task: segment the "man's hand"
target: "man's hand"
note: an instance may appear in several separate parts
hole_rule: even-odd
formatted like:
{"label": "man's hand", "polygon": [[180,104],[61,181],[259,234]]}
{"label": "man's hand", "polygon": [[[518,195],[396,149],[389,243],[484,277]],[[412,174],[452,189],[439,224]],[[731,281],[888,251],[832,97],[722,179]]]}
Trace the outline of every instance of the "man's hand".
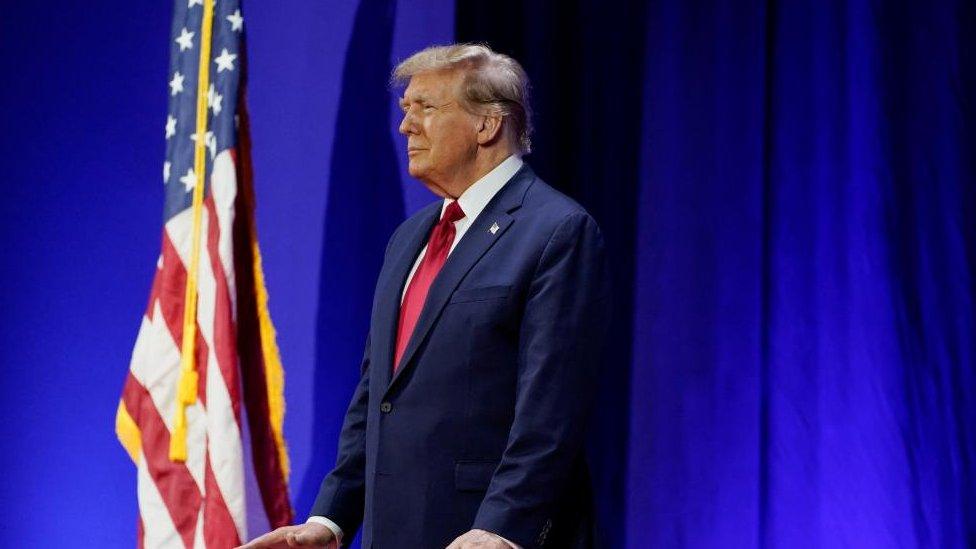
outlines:
{"label": "man's hand", "polygon": [[337,549],[338,546],[333,532],[325,526],[317,523],[308,523],[299,525],[281,527],[249,542],[237,549],[285,549],[295,547]]}
{"label": "man's hand", "polygon": [[446,549],[512,549],[514,546],[496,534],[483,530],[477,529],[473,529],[455,539]]}

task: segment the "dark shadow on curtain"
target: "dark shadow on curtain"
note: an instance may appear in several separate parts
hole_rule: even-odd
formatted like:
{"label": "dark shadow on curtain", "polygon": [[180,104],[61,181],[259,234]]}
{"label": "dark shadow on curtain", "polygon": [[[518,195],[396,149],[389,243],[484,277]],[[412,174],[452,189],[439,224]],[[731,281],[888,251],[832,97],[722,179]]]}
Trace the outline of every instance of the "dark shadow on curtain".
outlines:
{"label": "dark shadow on curtain", "polygon": [[639,186],[642,72],[644,33],[643,7],[635,1],[610,9],[598,2],[551,3],[504,0],[490,3],[462,2],[456,3],[456,39],[460,42],[484,42],[520,61],[528,73],[532,84],[535,130],[532,153],[525,159],[546,182],[580,202],[597,219],[605,238],[612,267],[615,292],[614,315],[588,445],[588,458],[597,506],[598,529],[601,546],[609,548],[623,547],[628,430],[629,390],[632,338],[635,230]]}
{"label": "dark shadow on curtain", "polygon": [[918,546],[947,547],[976,547],[976,306],[976,66],[974,31],[976,27],[976,4],[947,2],[918,5],[913,2],[891,2],[878,10],[882,61],[879,76],[887,91],[882,98],[882,149],[890,164],[884,175],[889,186],[884,197],[885,221],[899,349],[901,356],[899,425],[906,468],[906,494],[910,503],[912,533]]}
{"label": "dark shadow on curtain", "polygon": [[331,163],[320,273],[319,301],[316,331],[316,358],[313,393],[315,397],[311,465],[298,493],[296,508],[300,520],[313,504],[323,477],[334,465],[341,422],[358,379],[368,328],[373,293],[388,238],[404,217],[404,207],[395,150],[390,131],[390,99],[388,83],[396,4],[395,0],[363,0],[357,10],[345,62]]}

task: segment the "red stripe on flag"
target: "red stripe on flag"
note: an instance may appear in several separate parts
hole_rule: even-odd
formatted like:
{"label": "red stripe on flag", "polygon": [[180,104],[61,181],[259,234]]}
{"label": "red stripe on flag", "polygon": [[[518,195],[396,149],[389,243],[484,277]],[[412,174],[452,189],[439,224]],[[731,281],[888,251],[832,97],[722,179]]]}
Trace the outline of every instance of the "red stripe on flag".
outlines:
{"label": "red stripe on flag", "polygon": [[168,328],[178,347],[182,337],[183,304],[187,274],[185,267],[167,231],[163,230],[161,249],[162,266],[156,272],[145,314],[150,320],[154,320],[155,308],[158,299],[161,304],[162,312]]}
{"label": "red stripe on flag", "polygon": [[206,547],[235,547],[241,545],[236,526],[225,502],[213,472],[208,451],[205,473],[205,489],[206,493],[203,512],[204,528],[204,536]]}
{"label": "red stripe on flag", "polygon": [[233,408],[235,418],[239,431],[241,431],[240,410],[241,405],[240,380],[237,362],[235,327],[232,315],[232,307],[227,276],[219,255],[220,227],[212,194],[203,202],[209,213],[208,237],[207,248],[216,283],[215,292],[215,311],[213,331],[214,352]]}
{"label": "red stripe on flag", "polygon": [[137,528],[137,549],[144,549],[145,545],[145,537],[144,526],[141,514],[138,519]]}
{"label": "red stripe on flag", "polygon": [[[214,311],[212,334],[216,364],[228,394],[239,433],[240,429],[240,395],[236,351],[234,343],[235,331],[227,279],[219,254],[220,227],[212,193],[203,201],[208,213],[207,249],[214,278]],[[208,438],[208,450],[206,458],[204,494],[204,537],[207,547],[233,547],[241,544],[236,526],[230,513],[212,468],[209,449],[211,443]],[[200,391],[204,392],[209,374],[209,361],[201,361],[198,368],[200,375]]]}
{"label": "red stripe on flag", "polygon": [[[162,268],[158,269],[154,280],[146,315],[152,321],[157,300],[168,331],[171,335],[177,348],[182,348],[182,338],[185,290],[187,271],[169,236],[168,231],[163,231],[162,252],[163,263]],[[195,351],[199,375],[198,396],[203,406],[206,407],[206,370],[209,354],[209,347],[203,337],[198,323]]]}
{"label": "red stripe on flag", "polygon": [[125,384],[122,397],[128,412],[140,429],[141,434],[143,455],[150,475],[154,482],[179,534],[187,547],[192,547],[197,518],[202,499],[200,492],[188,469],[184,463],[175,463],[169,460],[168,452],[170,441],[170,434],[149,393],[129,371]]}

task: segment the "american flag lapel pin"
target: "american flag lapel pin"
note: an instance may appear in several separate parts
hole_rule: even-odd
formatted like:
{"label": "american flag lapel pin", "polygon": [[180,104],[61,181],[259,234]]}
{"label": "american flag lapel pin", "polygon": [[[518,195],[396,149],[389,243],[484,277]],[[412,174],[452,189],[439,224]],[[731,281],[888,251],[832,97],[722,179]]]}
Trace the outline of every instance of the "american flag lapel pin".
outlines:
{"label": "american flag lapel pin", "polygon": [[495,221],[489,229],[490,234],[496,234],[499,229],[499,225]]}

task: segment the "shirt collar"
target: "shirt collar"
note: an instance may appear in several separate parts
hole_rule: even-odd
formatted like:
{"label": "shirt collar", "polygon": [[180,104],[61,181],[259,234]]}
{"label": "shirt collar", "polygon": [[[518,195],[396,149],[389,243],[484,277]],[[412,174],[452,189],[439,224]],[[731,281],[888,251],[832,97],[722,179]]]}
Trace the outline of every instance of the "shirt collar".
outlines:
{"label": "shirt collar", "polygon": [[[488,173],[474,183],[459,196],[457,201],[465,215],[465,221],[472,222],[476,218],[495,195],[519,170],[523,165],[522,159],[516,155],[511,155]],[[448,198],[444,200],[441,213],[442,217],[446,208],[453,200]]]}

